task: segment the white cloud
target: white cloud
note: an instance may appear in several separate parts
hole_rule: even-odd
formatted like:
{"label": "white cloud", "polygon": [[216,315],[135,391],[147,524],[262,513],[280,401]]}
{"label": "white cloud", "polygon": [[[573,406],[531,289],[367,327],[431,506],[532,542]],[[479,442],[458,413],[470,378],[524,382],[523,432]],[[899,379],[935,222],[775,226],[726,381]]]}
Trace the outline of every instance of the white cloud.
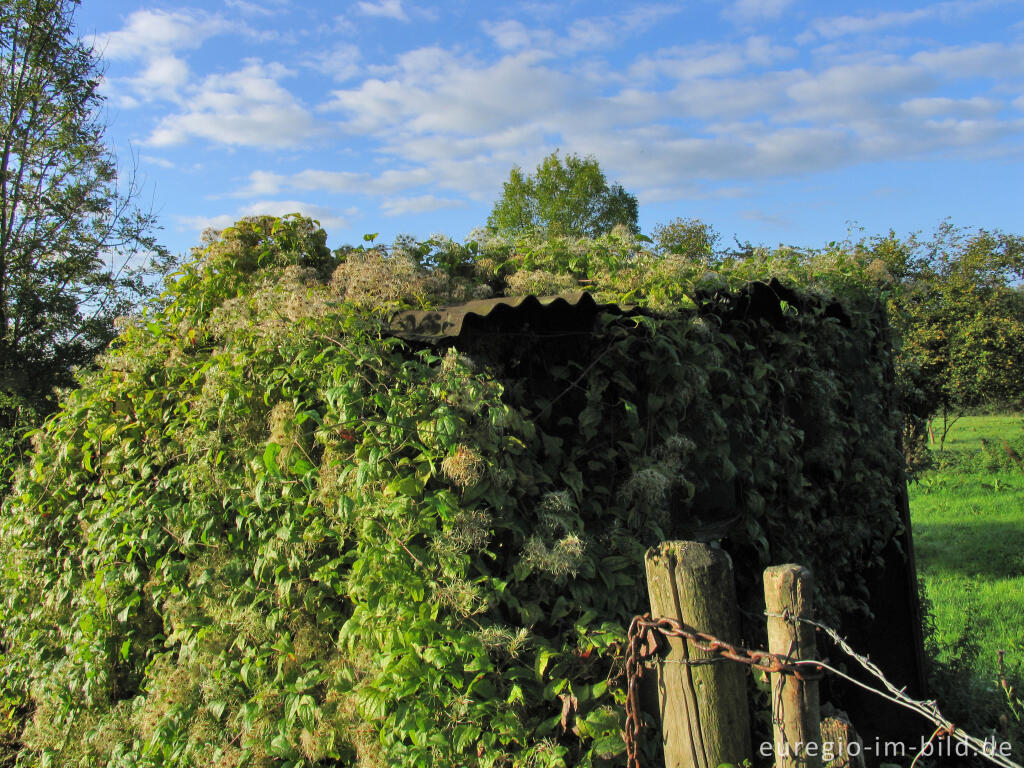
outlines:
{"label": "white cloud", "polygon": [[196,49],[209,37],[231,30],[231,25],[220,16],[190,11],[139,10],[130,14],[124,27],[105,36],[99,35],[90,38],[90,42],[97,47],[105,59],[123,59],[146,58],[181,49]]}
{"label": "white cloud", "polygon": [[908,114],[917,117],[931,117],[941,115],[980,116],[986,116],[995,114],[1002,108],[1002,104],[995,100],[978,96],[967,99],[957,99],[946,97],[922,97],[909,99],[901,104],[901,109]]}
{"label": "white cloud", "polygon": [[[342,113],[342,127],[351,134],[376,139],[380,156],[392,158],[392,162],[414,166],[425,176],[399,176],[400,192],[428,183],[436,189],[452,189],[478,200],[493,196],[511,164],[539,158],[554,149],[548,138],[569,120],[586,119],[601,108],[595,96],[598,86],[546,65],[544,54],[529,50],[487,63],[436,48],[417,49],[399,56],[386,77],[369,79],[349,89],[334,91],[330,102],[320,109]],[[387,173],[365,182],[372,195],[386,182]]]}
{"label": "white cloud", "polygon": [[160,55],[150,59],[146,66],[138,76],[125,80],[137,98],[146,101],[161,99],[171,101],[177,100],[181,91],[187,84],[190,78],[190,71],[186,62],[172,55]]}
{"label": "white cloud", "polygon": [[676,178],[670,186],[654,187],[649,186],[641,190],[638,196],[641,205],[677,201],[681,199],[696,200],[709,200],[732,199],[747,197],[751,195],[752,190],[748,187],[722,186],[707,184],[700,182],[684,182]]}
{"label": "white cloud", "polygon": [[381,208],[385,215],[389,217],[412,213],[417,214],[429,212],[437,210],[466,207],[468,204],[463,200],[438,197],[430,194],[415,197],[391,199],[383,202]]}
{"label": "white cloud", "polygon": [[256,170],[250,173],[249,180],[249,186],[237,192],[235,196],[244,197],[273,195],[278,193],[283,187],[287,177],[280,174],[260,170]]}
{"label": "white cloud", "polygon": [[[913,55],[861,53],[856,63],[843,63],[823,68],[764,70],[754,64],[747,51],[770,51],[770,42],[758,39],[746,45],[692,46],[659,52],[635,62],[633,84],[609,97],[605,120],[580,119],[578,109],[571,124],[561,127],[559,144],[567,150],[594,152],[608,171],[645,200],[695,195],[694,190],[726,180],[813,173],[882,159],[920,157],[939,151],[993,152],[1011,138],[1022,136],[1021,121],[998,119],[1005,103],[983,92],[965,98],[948,95],[961,75],[987,76],[1024,67],[1011,46],[986,44],[956,48],[936,48]],[[667,91],[654,85],[662,76],[675,84]]]}
{"label": "white cloud", "polygon": [[749,120],[783,114],[787,104],[787,92],[789,88],[807,78],[808,74],[803,69],[784,72],[772,72],[728,79],[702,80],[681,83],[669,93],[666,102],[682,116],[693,117],[715,121]]}
{"label": "white cloud", "polygon": [[562,35],[549,28],[529,28],[517,20],[485,21],[480,25],[484,31],[503,51],[514,51],[529,49],[543,51],[552,56],[573,56],[580,53],[591,54],[598,50],[616,47],[628,37],[649,29],[665,18],[678,13],[682,10],[680,6],[665,4],[652,4],[631,8],[627,13],[604,16],[578,18],[571,21]]}
{"label": "white cloud", "polygon": [[[893,157],[911,157],[946,150],[973,152],[1020,134],[1020,125],[1000,117],[1020,91],[996,93],[964,82],[963,77],[997,78],[1024,72],[1024,52],[1020,45],[993,43],[945,47],[918,42],[901,49],[860,48],[856,56],[806,57],[791,65],[798,52],[761,33],[727,43],[678,46],[637,57],[629,69],[605,78],[599,56],[588,57],[585,68],[538,49],[553,39],[594,52],[618,44],[604,17],[568,23],[557,33],[512,20],[484,23],[481,29],[495,41],[490,58],[435,46],[410,50],[362,69],[373,74],[335,88],[318,108],[321,114],[336,113],[341,128],[369,147],[362,150],[388,171],[336,170],[321,166],[293,172],[254,170],[237,196],[263,200],[340,195],[374,196],[385,215],[424,212],[494,198],[513,163],[529,169],[553,149],[598,156],[609,175],[646,199],[670,199],[672,194],[703,198],[737,186],[729,180],[813,173]],[[317,135],[321,127],[281,82],[292,73],[280,66],[250,60],[239,72],[210,76],[193,87],[181,87],[184,107],[160,123],[151,143],[169,145],[195,136],[235,146],[293,147]],[[306,63],[326,75],[353,79],[363,66],[356,46],[345,43]],[[784,11],[783,4],[741,4],[744,14],[765,16]],[[181,80],[168,61],[163,79],[171,89]],[[417,9],[395,3],[390,9],[413,15]]]}
{"label": "white cloud", "polygon": [[807,75],[787,88],[787,95],[794,104],[780,119],[787,121],[815,119],[832,121],[843,120],[854,120],[888,111],[892,105],[910,94],[930,91],[939,84],[934,77],[919,67],[900,61],[865,62],[859,64],[830,67],[819,73]]}
{"label": "white cloud", "polygon": [[[191,98],[196,93],[186,94],[194,79],[189,67],[181,53],[199,48],[212,37],[220,35],[241,35],[251,40],[262,42],[282,39],[282,33],[278,29],[256,30],[241,19],[228,19],[221,15],[190,9],[171,11],[148,9],[131,12],[121,29],[104,35],[95,35],[87,39],[107,60],[139,62],[140,70],[134,75],[104,82],[104,89],[120,106],[132,108],[159,100],[182,104],[187,94]],[[247,15],[264,15],[278,13],[288,0],[267,0],[270,7],[254,4],[246,0],[231,0],[227,4],[240,10]]]}
{"label": "white cloud", "polygon": [[949,117],[927,121],[924,126],[933,136],[942,136],[944,144],[954,147],[959,146],[968,147],[983,146],[1012,135],[1020,136],[1024,129],[1024,120],[1006,121],[975,119],[962,119]]}
{"label": "white cloud", "polygon": [[817,37],[832,39],[848,35],[866,34],[875,33],[885,29],[909,26],[933,19],[949,22],[1003,4],[1006,0],[948,0],[908,11],[884,11],[873,14],[857,15],[845,15],[827,18],[819,18],[813,21],[806,32],[798,39],[805,42]]}
{"label": "white cloud", "polygon": [[218,214],[220,215],[208,216],[201,215],[191,216],[179,216],[178,219],[181,229],[194,231],[198,235],[209,229],[222,230],[236,222],[242,216],[237,216],[230,214]]}
{"label": "white cloud", "polygon": [[168,169],[176,167],[175,163],[164,158],[157,157],[152,155],[141,155],[139,159],[144,163],[155,165],[164,168]]}
{"label": "white cloud", "polygon": [[918,52],[910,58],[913,63],[951,78],[974,77],[997,78],[1005,79],[1012,76],[1024,76],[1024,44],[981,43],[967,46],[950,46]]}
{"label": "white cloud", "polygon": [[427,168],[419,168],[410,170],[389,169],[376,176],[365,173],[308,169],[288,176],[260,170],[251,172],[248,186],[235,194],[240,197],[276,194],[283,190],[310,191],[334,194],[351,194],[384,195],[391,194],[431,183],[435,178]]}
{"label": "white cloud", "polygon": [[797,52],[793,47],[774,45],[769,37],[762,35],[748,37],[744,45],[744,56],[753,66],[766,67],[795,56]]}
{"label": "white cloud", "polygon": [[156,147],[180,144],[193,137],[202,138],[227,145],[264,147],[268,149],[299,146],[322,131],[306,108],[277,81],[292,74],[290,70],[276,64],[265,65],[257,60],[248,60],[242,69],[228,74],[210,75],[189,92],[185,112],[164,116],[145,142]]}
{"label": "white cloud", "polygon": [[534,41],[534,34],[521,22],[514,20],[498,22],[484,21],[482,25],[484,30],[502,50],[513,51],[531,46]]}
{"label": "white cloud", "polygon": [[389,79],[368,79],[351,90],[334,90],[331,101],[322,109],[340,111],[349,117],[343,124],[352,133],[380,135],[398,127],[413,134],[438,132],[469,136],[496,131],[528,121],[544,120],[560,112],[574,100],[573,81],[568,75],[540,65],[538,54],[527,53],[506,57],[492,64],[483,64],[456,56],[439,48],[424,48],[399,56],[395,74]]}
{"label": "white cloud", "polygon": [[341,82],[351,79],[360,72],[360,64],[361,54],[357,46],[345,42],[323,51],[318,51],[309,55],[305,60],[306,65],[317,71],[330,77],[336,81]]}
{"label": "white cloud", "polygon": [[[180,103],[193,76],[181,53],[198,49],[211,37],[228,34],[241,35],[260,42],[282,38],[279,30],[257,30],[238,19],[227,20],[224,16],[190,9],[170,11],[146,9],[131,13],[122,28],[105,35],[95,35],[88,39],[105,59],[141,62],[138,74],[105,82],[105,88],[121,106],[129,107],[160,100]],[[257,11],[245,0],[236,0],[235,5],[251,15]],[[271,5],[279,5],[286,0],[270,0]]]}
{"label": "white cloud", "polygon": [[764,224],[776,229],[788,229],[794,225],[793,220],[787,217],[779,215],[767,213],[764,211],[756,209],[746,209],[739,212],[740,217],[746,220]]}
{"label": "white cloud", "polygon": [[140,61],[142,68],[136,75],[105,82],[105,89],[121,107],[131,108],[157,100],[177,101],[191,76],[188,65],[177,53],[181,51],[199,48],[209,37],[227,32],[232,28],[221,16],[192,11],[141,10],[130,13],[122,29],[103,35],[95,35],[87,39],[105,59],[114,60]]}
{"label": "white cloud", "polygon": [[370,16],[389,18],[401,21],[410,21],[409,17],[402,7],[402,0],[360,0],[356,6],[360,13]]}
{"label": "white cloud", "polygon": [[617,32],[622,31],[614,25],[614,20],[606,18],[602,19],[584,18],[572,22],[567,31],[567,45],[572,50],[590,50],[606,47],[617,39]]}
{"label": "white cloud", "polygon": [[660,76],[678,80],[687,80],[731,74],[745,69],[746,65],[741,49],[735,46],[721,46],[706,44],[700,44],[692,46],[678,47],[657,51],[654,55],[640,58],[629,70],[636,78],[645,80]]}
{"label": "white cloud", "polygon": [[722,13],[727,17],[740,22],[748,22],[766,19],[775,19],[780,17],[794,0],[737,0]]}
{"label": "white cloud", "polygon": [[701,43],[658,50],[652,54],[639,57],[629,69],[630,80],[647,80],[662,76],[678,80],[690,80],[727,75],[755,68],[763,68],[794,56],[796,52],[792,47],[775,45],[767,36],[752,36],[742,44],[719,44]]}
{"label": "white cloud", "polygon": [[287,4],[287,0],[271,0],[266,5],[246,0],[225,0],[225,5],[240,11],[248,16],[256,16],[269,17],[281,14],[286,8]]}
{"label": "white cloud", "polygon": [[338,211],[332,207],[300,201],[290,200],[264,200],[249,204],[241,210],[242,215],[251,216],[263,215],[282,216],[293,213],[298,213],[317,220],[326,228],[340,229],[349,226],[352,217],[359,212],[355,209],[350,208],[343,211]]}
{"label": "white cloud", "polygon": [[808,31],[812,36],[804,39],[813,39],[813,35],[827,39],[832,39],[846,35],[872,33],[891,27],[906,26],[930,17],[935,13],[932,9],[919,9],[911,11],[888,11],[869,16],[853,16],[847,15],[830,18],[820,18],[812,22]]}

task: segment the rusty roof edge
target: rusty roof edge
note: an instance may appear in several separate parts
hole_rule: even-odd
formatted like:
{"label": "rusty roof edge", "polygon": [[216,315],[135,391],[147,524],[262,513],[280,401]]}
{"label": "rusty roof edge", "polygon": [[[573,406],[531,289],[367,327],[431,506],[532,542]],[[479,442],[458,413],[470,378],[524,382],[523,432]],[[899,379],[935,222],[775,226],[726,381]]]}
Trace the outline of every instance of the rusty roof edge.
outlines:
{"label": "rusty roof edge", "polygon": [[613,303],[598,303],[591,293],[583,290],[569,293],[542,296],[530,295],[476,300],[456,305],[443,306],[432,310],[403,310],[395,313],[385,327],[385,332],[404,338],[423,340],[447,338],[456,338],[461,335],[465,318],[471,315],[486,318],[498,308],[516,309],[534,303],[542,307],[551,307],[561,302],[571,307],[578,307],[621,314],[630,314],[638,310],[634,305],[620,305]]}

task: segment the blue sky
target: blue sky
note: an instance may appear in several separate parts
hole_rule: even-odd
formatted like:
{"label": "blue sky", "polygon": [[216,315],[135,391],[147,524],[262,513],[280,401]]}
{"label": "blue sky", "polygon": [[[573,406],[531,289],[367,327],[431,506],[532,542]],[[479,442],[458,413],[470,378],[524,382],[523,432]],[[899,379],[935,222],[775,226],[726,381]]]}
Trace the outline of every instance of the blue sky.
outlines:
{"label": "blue sky", "polygon": [[361,241],[363,233],[466,236],[485,220],[513,164],[531,170],[554,149],[597,157],[608,177],[638,196],[643,231],[677,216],[702,218],[721,232],[724,239],[815,246],[846,236],[851,222],[868,233],[930,231],[946,216],[963,225],[1024,232],[1024,0],[956,0],[855,4],[783,0],[732,0],[728,2],[507,2],[380,0],[224,0],[183,5],[141,0],[84,0],[77,14],[78,29],[104,57],[110,142],[126,168],[132,159],[163,228],[162,241],[175,252],[186,252],[207,226],[223,227],[245,214],[303,212],[321,220],[332,246]]}

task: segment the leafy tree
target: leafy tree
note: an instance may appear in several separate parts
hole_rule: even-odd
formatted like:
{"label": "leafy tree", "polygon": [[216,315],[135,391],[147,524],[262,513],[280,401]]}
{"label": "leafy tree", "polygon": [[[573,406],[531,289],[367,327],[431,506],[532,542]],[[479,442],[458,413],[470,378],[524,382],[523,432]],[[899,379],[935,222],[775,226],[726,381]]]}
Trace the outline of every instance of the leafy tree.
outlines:
{"label": "leafy tree", "polygon": [[488,220],[488,227],[501,236],[510,237],[541,231],[548,236],[596,237],[609,232],[617,225],[623,225],[633,233],[638,233],[638,204],[636,198],[616,183],[610,186],[595,157],[569,154],[563,160],[556,151],[542,161],[533,175],[528,176],[517,166],[512,169],[501,198],[496,202]]}
{"label": "leafy tree", "polygon": [[72,27],[77,0],[6,0],[0,7],[0,430],[11,430],[30,417],[52,410],[52,388],[71,384],[74,369],[87,365],[114,335],[113,318],[126,313],[148,289],[140,263],[143,254],[155,255],[165,266],[170,260],[150,236],[155,220],[133,204],[139,190],[132,178],[125,189],[119,189],[115,159],[104,143],[100,62],[92,49],[77,38]]}
{"label": "leafy tree", "polygon": [[1024,237],[983,230],[971,234],[946,223],[930,242],[920,243],[913,239],[899,248],[890,237],[877,242],[875,250],[897,286],[890,299],[890,315],[902,341],[901,364],[927,418],[942,417],[941,445],[953,422],[968,409],[984,405],[1013,405],[1024,401],[1024,296],[1016,287],[1024,277]]}
{"label": "leafy tree", "polygon": [[654,228],[653,239],[658,253],[662,255],[676,254],[709,263],[714,259],[720,235],[712,226],[696,218],[688,219],[678,217],[665,224],[660,224]]}

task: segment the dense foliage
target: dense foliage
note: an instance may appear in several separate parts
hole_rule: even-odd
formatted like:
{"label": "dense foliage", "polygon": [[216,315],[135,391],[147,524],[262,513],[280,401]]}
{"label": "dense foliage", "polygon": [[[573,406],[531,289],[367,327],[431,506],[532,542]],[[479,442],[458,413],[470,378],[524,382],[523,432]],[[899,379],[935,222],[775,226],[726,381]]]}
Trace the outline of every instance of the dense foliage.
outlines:
{"label": "dense foliage", "polygon": [[[627,620],[646,604],[641,565],[644,548],[668,536],[725,531],[742,579],[752,580],[763,564],[800,558],[818,571],[831,611],[855,611],[864,604],[863,573],[898,526],[892,502],[899,477],[884,326],[874,314],[770,286],[738,289],[756,270],[751,266],[711,275],[679,255],[652,258],[625,231],[590,241],[455,244],[445,240],[331,254],[322,231],[306,219],[245,219],[212,240],[172,281],[165,296],[123,334],[52,419],[32,436],[34,451],[3,511],[0,541],[4,712],[10,757],[21,765],[110,766],[408,765],[553,766],[610,765],[621,759],[622,645]],[[415,348],[381,331],[391,311],[583,280],[601,297],[638,302],[651,308],[641,316],[599,315],[592,333],[567,339],[529,336],[457,351]]]}
{"label": "dense foliage", "polygon": [[901,365],[909,390],[913,391],[922,412],[942,418],[941,444],[952,422],[968,409],[983,406],[1013,409],[1024,403],[1024,295],[1019,286],[1024,277],[1024,238],[999,232],[980,231],[970,234],[946,224],[928,241],[886,239],[877,251],[893,280],[889,311],[902,340]]}
{"label": "dense foliage", "polygon": [[103,142],[99,62],[91,49],[76,38],[72,27],[76,0],[6,0],[0,7],[0,453],[0,490],[6,490],[5,457],[20,450],[19,432],[55,407],[54,386],[71,386],[75,368],[91,365],[95,355],[114,337],[113,318],[128,312],[147,291],[137,256],[153,252],[152,218],[131,205],[137,189],[130,182],[119,190],[115,162]]}
{"label": "dense foliage", "polygon": [[634,233],[638,232],[638,200],[618,184],[609,185],[596,159],[591,156],[583,158],[570,153],[562,160],[556,151],[542,160],[534,174],[526,176],[518,166],[514,167],[504,185],[502,195],[495,204],[488,220],[488,227],[500,236],[513,237],[531,233],[542,233],[548,236],[594,237],[608,233],[617,226],[622,226]]}
{"label": "dense foliage", "polygon": [[684,256],[711,265],[719,255],[718,250],[719,235],[712,226],[698,219],[686,219],[678,217],[669,222],[656,226],[651,235],[655,251],[662,255],[672,254]]}
{"label": "dense foliage", "polygon": [[686,242],[684,263],[701,264],[726,280],[742,275],[755,279],[766,274],[832,296],[883,303],[893,330],[897,379],[904,416],[904,447],[911,469],[929,460],[925,447],[930,423],[938,417],[942,423],[934,438],[940,445],[950,425],[969,409],[980,407],[1014,409],[1024,403],[1024,266],[1024,237],[984,229],[971,233],[945,222],[930,239],[917,236],[901,238],[892,233],[858,241],[835,242],[822,249],[745,247],[737,252],[716,253],[706,245],[706,225],[678,220],[656,231],[658,242]]}

